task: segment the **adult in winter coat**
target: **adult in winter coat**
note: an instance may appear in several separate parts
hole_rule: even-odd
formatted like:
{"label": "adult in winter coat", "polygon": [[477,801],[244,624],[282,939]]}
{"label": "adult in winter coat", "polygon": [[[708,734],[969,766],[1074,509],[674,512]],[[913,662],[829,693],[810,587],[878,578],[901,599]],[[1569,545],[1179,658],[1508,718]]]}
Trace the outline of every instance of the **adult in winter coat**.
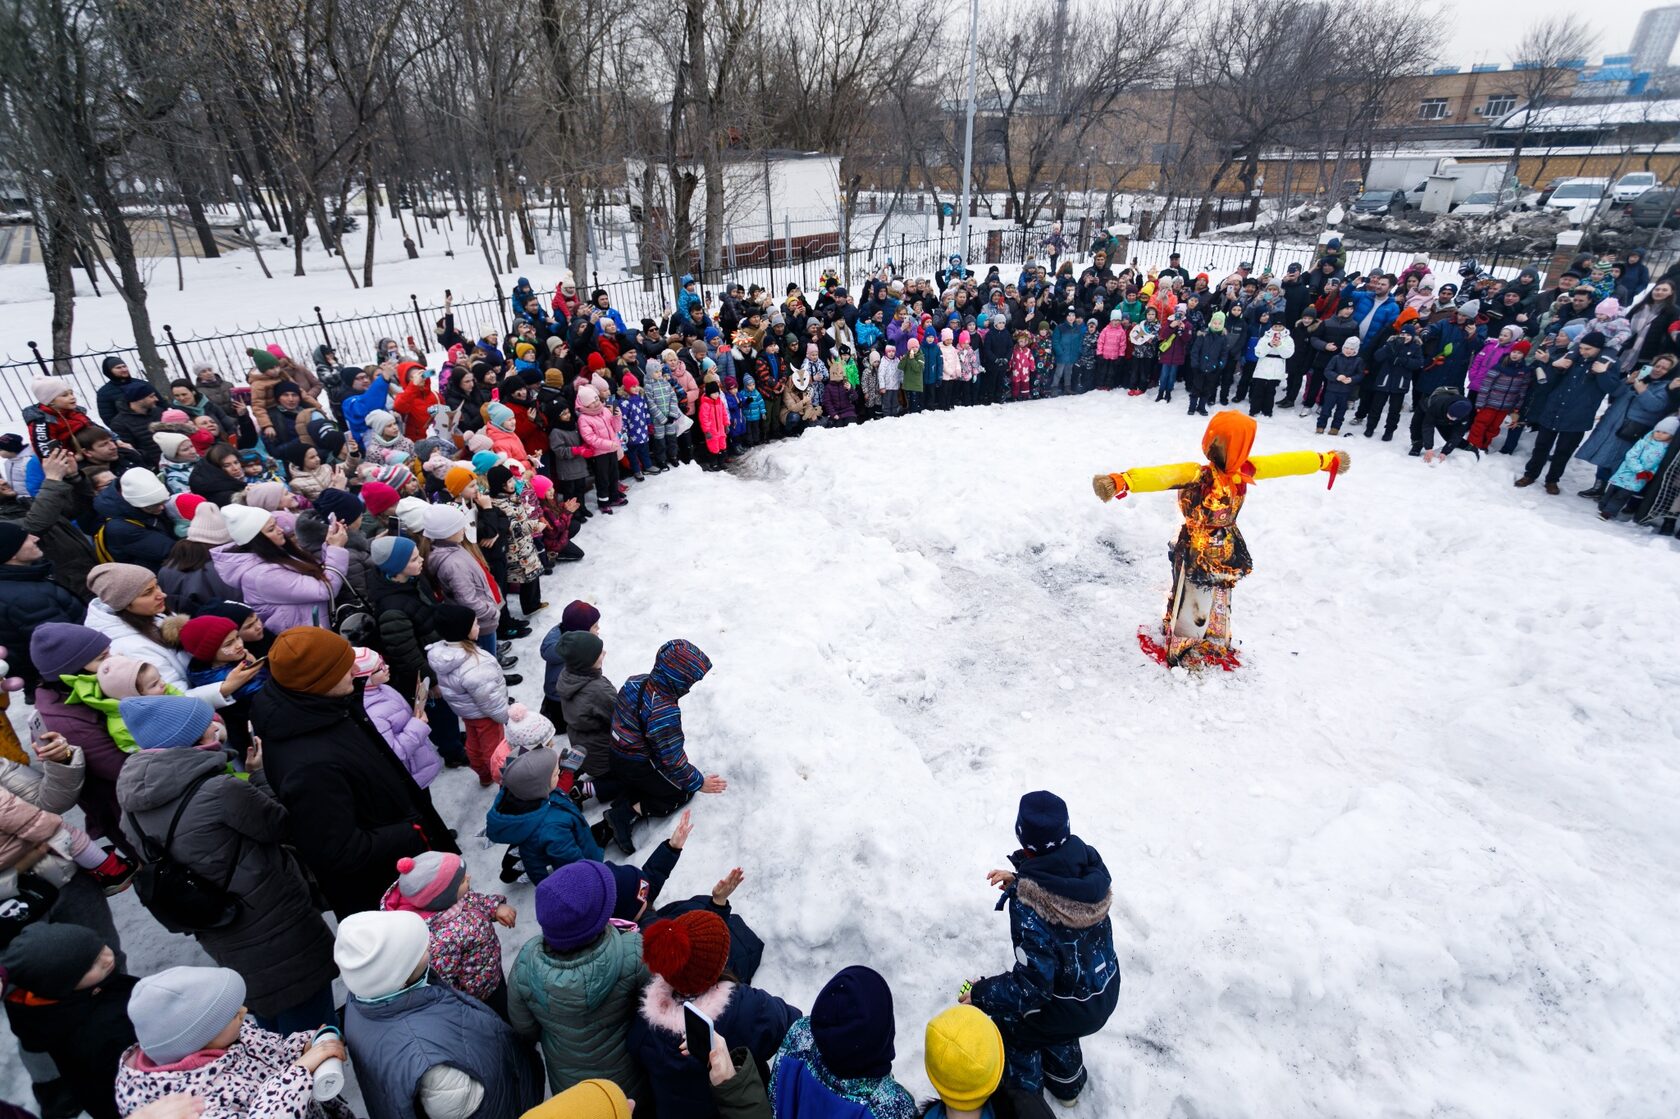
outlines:
{"label": "adult in winter coat", "polygon": [[107,428],[112,427],[115,419],[123,409],[123,394],[133,380],[130,368],[123,359],[111,354],[102,360],[102,374],[105,379],[96,392],[96,409],[103,423]]}
{"label": "adult in winter coat", "polygon": [[150,664],[158,670],[164,684],[199,698],[218,708],[231,704],[231,694],[253,678],[256,670],[237,670],[226,680],[216,683],[192,686],[188,673],[190,657],[178,645],[178,634],[186,616],[167,614],[167,598],[154,575],[145,568],[127,564],[101,564],[89,573],[89,586],[97,598],[89,605],[84,625],[106,637],[112,655],[122,655]]}
{"label": "adult in winter coat", "polygon": [[[1619,467],[1628,450],[1664,416],[1671,413],[1680,396],[1673,388],[1677,357],[1673,354],[1663,354],[1646,371],[1631,371],[1609,392],[1609,405],[1575,456],[1592,464],[1597,470],[1595,484],[1582,495],[1600,497],[1610,477]],[[1630,439],[1623,431],[1636,434]]]}
{"label": "adult in winter coat", "polygon": [[0,645],[14,651],[10,655],[13,671],[23,679],[26,688],[32,690],[40,679],[27,655],[30,636],[36,627],[51,622],[79,624],[84,620],[86,608],[82,601],[50,580],[51,570],[35,537],[12,524],[0,522]]}
{"label": "adult in winter coat", "polygon": [[347,640],[315,627],[297,627],[278,636],[269,652],[270,681],[252,702],[252,725],[263,742],[267,778],[288,811],[288,834],[338,916],[377,909],[398,858],[432,850],[459,853],[452,834],[423,791],[382,738],[354,695],[354,654]]}
{"label": "adult in winter coat", "polygon": [[1536,380],[1546,387],[1538,408],[1522,418],[1536,428],[1536,446],[1515,486],[1527,487],[1539,479],[1541,470],[1546,469],[1545,486],[1547,494],[1559,494],[1558,483],[1572,455],[1591,426],[1604,397],[1622,380],[1614,371],[1613,354],[1604,353],[1605,336],[1596,330],[1583,334],[1575,346],[1544,368],[1536,370]]}
{"label": "adult in winter coat", "polygon": [[1099,854],[1071,832],[1065,802],[1047,791],[1035,791],[1021,797],[1015,830],[1022,847],[1010,857],[1015,872],[995,870],[988,877],[1004,891],[997,908],[1008,906],[1016,963],[1011,972],[975,981],[966,1000],[987,1013],[1002,1030],[1006,1056],[1005,1083],[1032,1093],[1044,1087],[1057,1099],[1067,1103],[1077,1098],[1088,1080],[1079,1040],[1101,1030],[1118,1003],[1121,980],[1112,937],[1110,876]]}
{"label": "adult in winter coat", "polygon": [[369,575],[369,599],[374,611],[382,652],[390,669],[392,686],[411,702],[416,697],[416,678],[433,679],[424,649],[439,640],[435,621],[436,599],[421,578],[424,560],[414,542],[404,537],[387,536],[375,541],[369,550],[374,566]]}
{"label": "adult in winter coat", "polygon": [[629,1027],[629,1048],[638,1065],[646,1071],[655,1111],[664,1119],[710,1119],[718,1115],[703,1066],[682,1055],[678,1047],[684,1033],[684,1003],[692,1003],[732,1045],[747,1048],[765,1080],[769,1081],[769,1065],[801,1011],[774,996],[724,975],[730,947],[730,932],[722,917],[705,909],[649,924],[642,932],[644,959],[653,976],[641,995],[639,1012]]}
{"label": "adult in winter coat", "polygon": [[1426,364],[1414,378],[1412,390],[1413,413],[1411,423],[1412,455],[1422,454],[1427,420],[1425,405],[1430,395],[1440,387],[1465,388],[1470,361],[1484,344],[1483,329],[1475,321],[1474,311],[1466,312],[1467,305],[1453,316],[1430,324],[1421,337]]}
{"label": "adult in winter coat", "polygon": [[76,514],[82,500],[73,481],[77,476],[76,462],[67,451],[41,461],[44,478],[32,501],[25,503],[10,486],[0,480],[0,524],[11,524],[38,539],[44,556],[51,566],[53,582],[83,601],[92,596],[86,587],[86,575],[98,561],[87,537],[76,524]]}
{"label": "adult in winter coat", "polygon": [[634,1098],[643,1095],[644,1081],[628,1049],[628,1028],[637,1007],[636,995],[650,975],[642,960],[642,935],[610,921],[615,890],[610,869],[599,861],[580,861],[561,868],[537,885],[535,907],[541,935],[525,943],[507,975],[509,1021],[520,1038],[540,1040],[549,1090],[555,1094],[591,1078],[609,1079]]}
{"label": "adult in winter coat", "polygon": [[1365,385],[1370,394],[1370,408],[1366,418],[1365,436],[1370,438],[1387,411],[1382,441],[1391,441],[1397,428],[1409,384],[1426,363],[1419,335],[1419,321],[1414,317],[1400,325],[1394,334],[1380,346]]}
{"label": "adult in winter coat", "polygon": [[223,511],[233,543],[215,548],[211,557],[219,576],[236,592],[238,598],[254,608],[270,632],[281,632],[294,626],[331,626],[334,599],[347,583],[350,556],[345,548],[349,529],[342,521],[331,526],[326,534],[321,559],[317,560],[284,535],[273,516],[263,510],[231,505]]}
{"label": "adult in winter coat", "polygon": [[284,1035],[334,1021],[332,935],[318,911],[300,866],[287,847],[287,811],[262,785],[260,754],[254,759],[257,775],[248,780],[227,774],[222,751],[195,749],[211,722],[212,710],[198,699],[156,695],[123,700],[121,712],[139,747],[123,769],[116,792],[125,814],[123,827],[136,847],[143,847],[142,834],[159,851],[174,821],[175,831],[168,855],[212,883],[223,885],[240,902],[234,922],[222,928],[195,932],[193,937],[218,965],[238,972],[247,984],[246,1002],[262,1027]]}
{"label": "adult in winter coat", "polygon": [[719,775],[703,775],[686,756],[680,701],[711,669],[710,659],[692,643],[678,638],[661,645],[651,672],[630,677],[620,689],[614,711],[612,776],[624,787],[607,814],[616,844],[628,855],[634,851],[630,836],[636,818],[664,817],[690,801],[697,792],[721,793],[728,785]]}
{"label": "adult in winter coat", "polygon": [[218,444],[211,447],[189,473],[189,490],[219,506],[227,506],[245,491],[245,482],[237,451],[228,444]]}

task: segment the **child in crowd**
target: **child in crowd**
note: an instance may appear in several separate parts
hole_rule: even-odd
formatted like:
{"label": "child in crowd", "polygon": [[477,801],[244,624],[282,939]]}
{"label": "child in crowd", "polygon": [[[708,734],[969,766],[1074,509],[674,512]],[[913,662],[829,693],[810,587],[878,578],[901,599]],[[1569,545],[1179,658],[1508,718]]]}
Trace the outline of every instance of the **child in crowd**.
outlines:
{"label": "child in crowd", "polygon": [[[181,648],[189,654],[188,679],[192,687],[221,682],[236,668],[253,662],[235,624],[225,617],[206,615],[190,619],[180,630],[179,641]],[[227,727],[229,743],[242,758],[250,745],[249,722],[252,700],[269,681],[267,667],[261,667],[251,679],[233,692],[230,704],[219,711]]]}
{"label": "child in crowd", "polygon": [[1032,386],[1036,365],[1030,334],[1023,329],[1015,333],[1015,346],[1011,354],[1009,366],[1011,397],[1017,401],[1028,399],[1032,396]]}
{"label": "child in crowd", "polygon": [[792,1023],[777,1053],[770,1093],[772,1107],[779,1116],[844,1115],[862,1119],[916,1119],[918,1112],[910,1095],[892,1076],[896,1029],[892,993],[884,977],[869,967],[854,965],[840,970],[819,992],[810,1014]]}
{"label": "child in crowd", "polygon": [[544,693],[541,711],[554,725],[559,733],[567,732],[568,722],[562,706],[558,684],[565,662],[559,645],[565,634],[575,631],[599,632],[600,611],[592,604],[581,600],[574,600],[563,608],[560,621],[546,633],[540,647],[540,654],[545,662]]}
{"label": "child in crowd", "polygon": [[601,670],[604,659],[604,643],[594,631],[565,632],[558,641],[558,652],[564,666],[555,683],[555,690],[566,718],[569,740],[584,756],[582,771],[588,776],[577,785],[586,799],[592,797],[609,804],[623,791],[612,775],[612,726],[617,693]]}
{"label": "child in crowd", "polygon": [[481,626],[473,610],[455,603],[444,603],[435,610],[435,624],[440,640],[427,647],[427,658],[443,698],[466,725],[466,756],[482,787],[490,787],[498,777],[508,749],[503,730],[508,711],[507,683],[497,657],[477,645]]}
{"label": "child in crowd", "polygon": [[606,816],[614,842],[625,855],[634,854],[631,830],[637,819],[667,816],[690,801],[697,792],[720,793],[727,789],[727,781],[719,775],[703,775],[686,756],[680,701],[709,671],[712,663],[698,647],[683,639],[667,641],[659,650],[651,673],[629,677],[617,696],[613,719],[612,775],[622,788]]}
{"label": "child in crowd", "polygon": [[[638,1003],[637,996],[651,975],[642,960],[643,940],[640,931],[613,921],[615,890],[613,870],[599,861],[579,861],[557,870],[537,885],[535,907],[541,933],[524,944],[508,973],[509,1021],[522,1040],[540,1040],[549,1091],[562,1092],[591,1079],[604,1078],[635,1099],[644,1096],[645,1084],[628,1048],[628,1031]],[[555,1119],[571,1119],[570,1113],[561,1113]]]}
{"label": "child in crowd", "polygon": [[1471,447],[1484,451],[1489,450],[1493,439],[1512,412],[1520,407],[1530,388],[1534,375],[1527,361],[1532,346],[1525,338],[1513,344],[1487,374],[1480,387],[1475,418],[1466,440]]}
{"label": "child in crowd", "polygon": [[342,1099],[315,1100],[313,1075],[328,1058],[346,1059],[345,1045],[337,1036],[309,1031],[281,1035],[264,1030],[246,1018],[245,983],[238,973],[225,968],[176,966],[139,980],[129,994],[128,1013],[138,1042],[123,1054],[117,1072],[115,1095],[118,1112],[126,1116],[171,1094],[188,1093],[208,1101],[217,1115],[287,1116],[291,1119],[354,1119],[354,1113]]}
{"label": "child in crowd", "polygon": [[120,654],[112,654],[103,661],[95,673],[69,678],[70,690],[67,702],[86,706],[101,713],[107,733],[120,750],[129,754],[135,749],[134,738],[122,720],[119,705],[121,699],[145,695],[181,695],[183,690],[165,684],[158,667]]}
{"label": "child in crowd", "polygon": [[1128,353],[1130,328],[1121,309],[1117,307],[1110,311],[1107,322],[1098,333],[1096,382],[1099,389],[1107,391],[1122,385],[1124,378],[1124,366]]}
{"label": "child in crowd", "polygon": [[1366,365],[1360,354],[1360,338],[1354,334],[1343,341],[1337,353],[1329,360],[1324,373],[1324,388],[1318,414],[1317,434],[1325,434],[1327,422],[1330,436],[1338,436],[1349,404],[1357,394],[1365,375]]}
{"label": "child in crowd", "polygon": [[765,436],[764,429],[766,410],[764,399],[757,389],[757,381],[751,373],[743,375],[742,388],[739,397],[742,418],[744,423],[743,445],[750,448],[764,442]]}
{"label": "child in crowd", "polygon": [[575,562],[583,558],[584,553],[572,540],[575,519],[579,511],[580,503],[577,498],[567,498],[562,501],[557,494],[554,482],[545,475],[539,474],[530,480],[540,521],[540,543],[546,560],[545,568],[551,570],[553,564]]}
{"label": "child in crowd", "polygon": [[[491,842],[508,844],[516,849],[524,875],[537,884],[558,868],[581,859],[602,859],[602,849],[582,813],[569,795],[559,791],[559,758],[553,749],[544,746],[533,748],[509,761],[501,773],[502,790],[486,816],[486,836]],[[504,861],[503,879],[515,881],[519,872]]]}
{"label": "child in crowd", "polygon": [[702,464],[703,470],[714,471],[724,469],[723,453],[727,450],[729,419],[727,405],[723,398],[721,383],[715,374],[709,374],[704,382],[698,409],[697,423],[703,435],[706,457]]}
{"label": "child in crowd", "polygon": [[1604,494],[1598,503],[1600,519],[1613,520],[1641,495],[1663,461],[1680,425],[1680,419],[1668,415],[1657,422],[1653,430],[1642,437],[1627,451],[1620,465],[1610,479]]}
{"label": "child in crowd", "polygon": [[[344,1007],[345,1039],[364,1099],[378,1101],[370,1112],[377,1119],[423,1115],[438,1119],[516,1119],[541,1101],[543,1095],[536,1065],[507,1024],[482,1002],[446,983],[430,981],[430,928],[418,914],[406,911],[356,912],[339,922],[333,955],[350,996]],[[406,1107],[385,1101],[413,1101]]]}
{"label": "child in crowd", "polygon": [[358,646],[353,649],[355,659],[353,672],[361,690],[363,707],[383,738],[421,788],[428,788],[443,766],[443,760],[431,742],[431,730],[425,710],[426,686],[420,688],[415,701],[411,702],[390,685],[391,669],[383,657],[372,649]]}
{"label": "child in crowd", "polygon": [[632,474],[636,481],[644,481],[648,473],[658,473],[654,466],[649,447],[651,424],[650,411],[639,380],[634,373],[626,372],[621,379],[620,414],[626,441],[626,450]]}
{"label": "child in crowd", "polygon": [[898,416],[901,411],[900,393],[903,383],[898,350],[894,343],[885,343],[877,370],[877,375],[881,396],[881,408],[884,416]]}
{"label": "child in crowd", "polygon": [[426,921],[429,935],[428,948],[432,970],[451,986],[487,1004],[505,1019],[507,1015],[507,990],[501,967],[501,946],[493,925],[514,928],[517,915],[504,896],[475,893],[461,855],[429,851],[397,860],[397,879],[381,900],[380,910],[413,912]]}

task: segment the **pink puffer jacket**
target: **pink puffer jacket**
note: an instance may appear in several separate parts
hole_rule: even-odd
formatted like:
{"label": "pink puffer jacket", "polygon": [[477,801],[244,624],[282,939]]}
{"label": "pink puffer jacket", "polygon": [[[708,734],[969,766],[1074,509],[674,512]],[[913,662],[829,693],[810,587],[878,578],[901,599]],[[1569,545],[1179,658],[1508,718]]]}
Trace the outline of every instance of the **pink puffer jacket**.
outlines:
{"label": "pink puffer jacket", "polygon": [[599,411],[592,413],[580,411],[578,415],[579,432],[592,455],[603,455],[618,456],[622,450],[620,441],[621,421],[617,415],[603,406]]}

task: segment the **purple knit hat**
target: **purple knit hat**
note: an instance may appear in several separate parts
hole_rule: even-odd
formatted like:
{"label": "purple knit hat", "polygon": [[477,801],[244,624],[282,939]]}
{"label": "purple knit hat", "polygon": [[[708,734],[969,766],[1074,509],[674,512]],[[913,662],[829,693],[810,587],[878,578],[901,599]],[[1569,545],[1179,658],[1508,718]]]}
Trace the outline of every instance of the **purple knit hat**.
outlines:
{"label": "purple knit hat", "polygon": [[29,651],[30,659],[42,677],[50,683],[56,683],[60,675],[81,675],[86,664],[110,647],[110,639],[102,633],[85,626],[71,623],[49,622],[36,627],[30,639]]}
{"label": "purple knit hat", "polygon": [[558,951],[570,951],[588,945],[600,935],[612,915],[616,900],[616,887],[612,872],[603,862],[584,860],[569,864],[543,879],[536,889],[536,914],[545,942]]}

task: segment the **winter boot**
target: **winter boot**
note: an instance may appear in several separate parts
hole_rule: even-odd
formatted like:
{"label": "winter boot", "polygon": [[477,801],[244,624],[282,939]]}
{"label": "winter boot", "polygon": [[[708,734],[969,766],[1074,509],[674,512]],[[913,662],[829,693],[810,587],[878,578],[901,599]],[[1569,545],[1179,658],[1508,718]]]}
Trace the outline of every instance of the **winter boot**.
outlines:
{"label": "winter boot", "polygon": [[635,848],[632,838],[632,832],[636,816],[631,806],[627,804],[616,804],[609,808],[604,817],[604,821],[610,829],[612,840],[622,853],[627,856],[635,854]]}
{"label": "winter boot", "polygon": [[53,1080],[32,1084],[32,1091],[40,1108],[42,1119],[74,1119],[83,1113],[75,1092],[67,1079],[61,1076]]}
{"label": "winter boot", "polygon": [[1315,434],[1321,435],[1325,434],[1326,429],[1322,426],[1318,426],[1315,430]]}
{"label": "winter boot", "polygon": [[1337,437],[1341,435],[1341,431],[1339,427],[1332,427],[1329,431],[1329,435],[1333,437]]}
{"label": "winter boot", "polygon": [[1516,488],[1525,488],[1533,485],[1536,479],[1532,477],[1524,476],[1517,479],[1513,483]]}
{"label": "winter boot", "polygon": [[1596,482],[1586,490],[1578,491],[1577,496],[1588,498],[1596,498],[1601,497],[1604,493],[1605,487],[1603,482]]}
{"label": "winter boot", "polygon": [[1544,484],[1544,488],[1547,494],[1555,496],[1561,493],[1560,487],[1554,482],[1548,481]]}
{"label": "winter boot", "polygon": [[511,884],[518,881],[524,873],[521,861],[516,851],[511,847],[504,853],[499,877],[504,884]]}
{"label": "winter boot", "polygon": [[590,826],[590,832],[597,845],[604,850],[612,839],[612,830],[607,820],[603,818]]}
{"label": "winter boot", "polygon": [[111,896],[122,892],[128,888],[130,881],[138,870],[138,865],[113,850],[107,849],[105,860],[97,867],[88,872],[106,896]]}

